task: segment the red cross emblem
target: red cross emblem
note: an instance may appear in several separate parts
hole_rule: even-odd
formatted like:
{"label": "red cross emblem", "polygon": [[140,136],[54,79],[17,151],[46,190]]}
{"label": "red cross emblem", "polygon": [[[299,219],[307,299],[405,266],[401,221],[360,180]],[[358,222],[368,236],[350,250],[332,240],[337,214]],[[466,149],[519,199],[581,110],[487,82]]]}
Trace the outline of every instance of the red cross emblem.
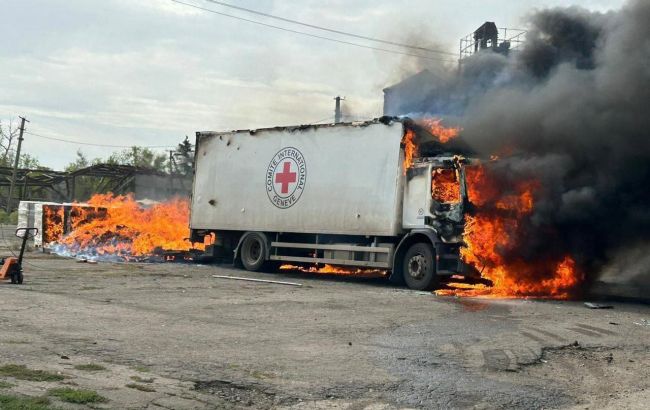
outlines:
{"label": "red cross emblem", "polygon": [[307,165],[304,157],[300,151],[294,147],[285,147],[276,153],[270,161],[266,171],[265,180],[265,189],[268,197],[272,204],[278,208],[283,209],[289,208],[296,204],[302,195],[305,188],[307,177]]}
{"label": "red cross emblem", "polygon": [[275,174],[275,184],[281,184],[281,193],[286,195],[289,191],[289,184],[296,182],[297,178],[297,172],[291,172],[291,162],[287,161],[288,162],[284,162],[282,172]]}

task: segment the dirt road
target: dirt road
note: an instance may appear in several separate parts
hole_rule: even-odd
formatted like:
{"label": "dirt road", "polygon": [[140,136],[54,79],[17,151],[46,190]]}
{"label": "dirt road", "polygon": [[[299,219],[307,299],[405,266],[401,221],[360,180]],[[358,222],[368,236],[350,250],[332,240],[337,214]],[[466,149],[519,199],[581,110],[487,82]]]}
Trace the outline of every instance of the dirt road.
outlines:
{"label": "dirt road", "polygon": [[[89,264],[36,253],[29,253],[24,286],[0,285],[0,395],[46,396],[50,389],[64,386],[95,391],[109,401],[87,405],[96,408],[190,409],[195,408],[343,408],[366,409],[415,408],[644,408],[650,400],[649,386],[650,306],[616,303],[611,310],[590,310],[579,302],[456,299],[396,288],[380,280],[360,280],[292,274],[253,274],[224,267],[187,265]],[[61,380],[32,381],[2,374],[2,366],[19,365],[61,376]],[[214,273],[302,283],[301,287],[237,281],[213,278]],[[64,403],[50,394],[51,406],[77,408],[84,406]]]}

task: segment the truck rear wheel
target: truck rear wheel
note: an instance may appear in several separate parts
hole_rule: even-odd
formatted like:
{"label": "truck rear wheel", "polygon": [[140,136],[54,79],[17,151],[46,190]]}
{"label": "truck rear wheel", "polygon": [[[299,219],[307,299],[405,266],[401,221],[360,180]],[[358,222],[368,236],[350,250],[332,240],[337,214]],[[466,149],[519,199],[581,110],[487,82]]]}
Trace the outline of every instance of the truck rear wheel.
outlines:
{"label": "truck rear wheel", "polygon": [[438,277],[436,273],[434,252],[432,248],[429,244],[419,242],[412,245],[406,253],[403,262],[403,274],[405,282],[410,289],[419,290],[434,290],[438,285]]}
{"label": "truck rear wheel", "polygon": [[266,242],[262,235],[255,233],[251,233],[246,236],[241,244],[240,255],[241,262],[245,269],[252,271],[257,271],[261,270],[265,263],[266,247]]}

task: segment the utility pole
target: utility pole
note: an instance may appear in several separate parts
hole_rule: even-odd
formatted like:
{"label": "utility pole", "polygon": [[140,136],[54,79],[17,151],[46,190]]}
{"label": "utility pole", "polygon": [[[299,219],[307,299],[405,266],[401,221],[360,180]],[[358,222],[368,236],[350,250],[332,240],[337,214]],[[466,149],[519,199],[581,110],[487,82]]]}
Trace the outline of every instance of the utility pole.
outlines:
{"label": "utility pole", "polygon": [[341,101],[346,99],[339,96],[338,96],[334,98],[336,102],[335,109],[335,123],[340,123],[341,121],[342,116],[341,109]]}
{"label": "utility pole", "polygon": [[169,150],[169,165],[170,185],[170,195],[174,195],[174,177],[175,179],[174,170],[175,163],[174,158],[174,152],[173,150]]}
{"label": "utility pole", "polygon": [[8,214],[11,210],[11,204],[12,198],[17,176],[17,172],[19,164],[21,149],[23,139],[23,135],[25,128],[25,122],[30,122],[23,117],[18,117],[21,118],[21,123],[16,154],[14,164],[11,182],[7,199],[6,211]]}

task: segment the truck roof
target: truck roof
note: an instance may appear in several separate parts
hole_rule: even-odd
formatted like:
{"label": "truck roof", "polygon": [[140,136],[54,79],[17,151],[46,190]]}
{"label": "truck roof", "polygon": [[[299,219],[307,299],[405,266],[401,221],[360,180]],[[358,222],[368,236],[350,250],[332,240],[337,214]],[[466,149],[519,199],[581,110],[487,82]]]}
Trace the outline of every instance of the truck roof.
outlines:
{"label": "truck roof", "polygon": [[443,155],[455,155],[472,156],[476,154],[460,136],[442,145],[425,127],[419,126],[417,121],[409,117],[403,116],[399,117],[395,116],[383,116],[378,118],[362,121],[321,124],[310,124],[290,126],[283,126],[262,128],[225,131],[201,131],[196,133],[197,138],[218,135],[240,135],[244,134],[253,135],[264,132],[290,132],[342,127],[366,127],[381,124],[386,125],[390,125],[394,123],[402,123],[404,127],[413,130],[416,135],[416,142],[419,148],[420,154],[424,157],[433,157]]}
{"label": "truck roof", "polygon": [[225,131],[201,131],[197,132],[197,135],[217,134],[238,134],[243,133],[254,134],[263,131],[295,131],[299,130],[340,127],[365,127],[378,124],[390,125],[395,122],[399,122],[407,124],[413,123],[413,120],[407,117],[385,116],[364,121],[334,123],[318,124],[308,124],[289,126],[282,126],[253,129],[248,129]]}

